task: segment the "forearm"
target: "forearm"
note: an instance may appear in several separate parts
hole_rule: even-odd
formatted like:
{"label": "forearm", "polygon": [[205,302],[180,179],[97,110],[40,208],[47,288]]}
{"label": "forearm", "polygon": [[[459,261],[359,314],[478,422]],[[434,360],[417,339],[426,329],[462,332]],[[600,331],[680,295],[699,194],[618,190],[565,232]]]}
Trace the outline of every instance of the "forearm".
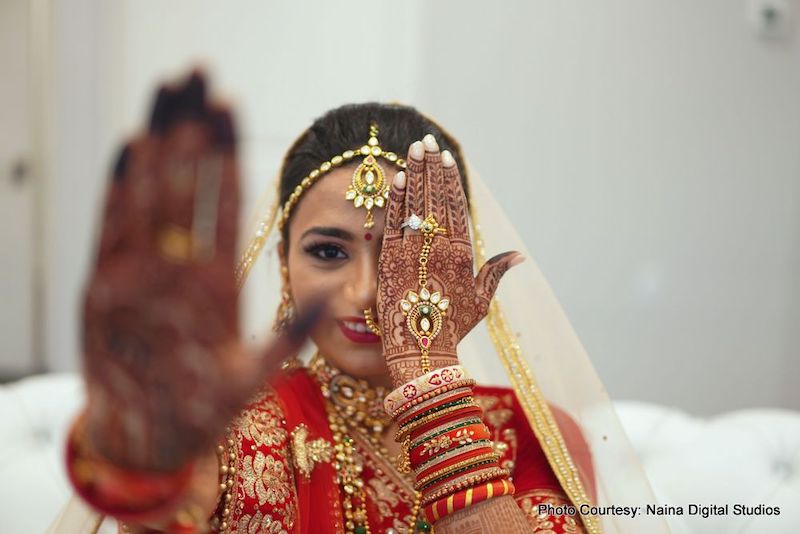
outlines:
{"label": "forearm", "polygon": [[489,532],[500,532],[513,534],[532,533],[533,531],[525,515],[511,496],[504,496],[499,498],[491,499],[449,515],[435,522],[435,531],[440,534],[479,534]]}

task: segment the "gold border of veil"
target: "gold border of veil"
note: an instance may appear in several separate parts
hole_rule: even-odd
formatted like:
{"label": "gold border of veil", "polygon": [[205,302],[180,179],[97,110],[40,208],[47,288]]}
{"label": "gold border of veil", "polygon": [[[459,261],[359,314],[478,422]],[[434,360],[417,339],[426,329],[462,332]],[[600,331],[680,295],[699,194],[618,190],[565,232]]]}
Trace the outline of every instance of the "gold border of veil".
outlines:
{"label": "gold border of veil", "polygon": [[[591,504],[574,462],[548,404],[543,396],[533,373],[526,361],[516,337],[506,321],[499,299],[495,296],[492,300],[486,320],[490,338],[510,380],[528,421],[546,456],[549,463],[566,494],[574,506],[580,510],[580,504]],[[470,208],[473,237],[473,248],[477,265],[483,265],[486,260],[486,254],[475,207]],[[592,515],[580,514],[587,533],[599,534],[601,530],[598,518]]]}

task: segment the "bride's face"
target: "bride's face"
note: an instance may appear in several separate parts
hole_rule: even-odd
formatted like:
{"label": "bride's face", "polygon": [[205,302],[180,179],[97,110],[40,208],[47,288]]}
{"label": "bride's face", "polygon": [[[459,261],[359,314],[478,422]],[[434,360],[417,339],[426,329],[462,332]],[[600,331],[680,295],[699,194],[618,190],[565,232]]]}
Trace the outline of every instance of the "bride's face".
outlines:
{"label": "bride's face", "polygon": [[[383,359],[380,338],[367,330],[364,309],[372,309],[374,316],[377,290],[377,266],[384,231],[384,209],[373,208],[375,224],[371,229],[364,228],[366,212],[364,208],[354,208],[352,201],[345,200],[345,194],[356,165],[349,165],[330,172],[303,194],[294,209],[289,223],[288,250],[284,250],[283,260],[288,270],[290,288],[297,311],[301,313],[322,295],[329,297],[328,312],[315,329],[311,337],[319,350],[333,365],[353,377],[366,379],[375,385],[390,385],[387,367]],[[388,179],[392,179],[397,170],[383,163]]]}

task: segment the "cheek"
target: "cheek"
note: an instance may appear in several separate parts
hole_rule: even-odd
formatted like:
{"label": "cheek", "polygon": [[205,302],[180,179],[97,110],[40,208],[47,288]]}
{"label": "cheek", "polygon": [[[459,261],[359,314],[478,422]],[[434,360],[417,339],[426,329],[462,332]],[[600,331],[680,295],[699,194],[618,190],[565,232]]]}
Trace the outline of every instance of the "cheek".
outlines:
{"label": "cheek", "polygon": [[320,297],[327,295],[329,299],[335,299],[341,290],[346,276],[346,268],[331,270],[320,269],[313,260],[302,251],[298,253],[289,253],[288,264],[291,293],[297,310],[302,313],[311,303],[315,303]]}

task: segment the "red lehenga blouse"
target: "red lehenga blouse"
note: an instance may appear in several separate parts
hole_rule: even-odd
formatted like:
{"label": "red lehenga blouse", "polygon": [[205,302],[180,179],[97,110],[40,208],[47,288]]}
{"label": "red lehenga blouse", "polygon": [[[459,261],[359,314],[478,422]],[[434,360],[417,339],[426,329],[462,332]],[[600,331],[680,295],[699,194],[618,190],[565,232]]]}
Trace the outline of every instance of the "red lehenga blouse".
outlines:
{"label": "red lehenga blouse", "polygon": [[[231,427],[234,437],[237,471],[230,504],[229,532],[240,534],[273,533],[308,533],[319,534],[344,532],[341,489],[337,482],[331,453],[333,440],[322,391],[306,369],[298,369],[284,374],[249,404]],[[535,533],[584,533],[579,517],[567,515],[552,516],[538,513],[538,503],[569,504],[511,389],[479,386],[475,388],[475,399],[484,408],[484,420],[493,433],[496,449],[502,456],[502,465],[510,469],[516,489],[515,499],[530,521]],[[416,518],[411,517],[415,496],[410,478],[403,475],[363,437],[352,435],[363,463],[362,479],[366,493],[368,522],[373,533],[408,533]],[[575,461],[588,461],[588,453],[584,458]],[[315,452],[318,462],[311,459]]]}

